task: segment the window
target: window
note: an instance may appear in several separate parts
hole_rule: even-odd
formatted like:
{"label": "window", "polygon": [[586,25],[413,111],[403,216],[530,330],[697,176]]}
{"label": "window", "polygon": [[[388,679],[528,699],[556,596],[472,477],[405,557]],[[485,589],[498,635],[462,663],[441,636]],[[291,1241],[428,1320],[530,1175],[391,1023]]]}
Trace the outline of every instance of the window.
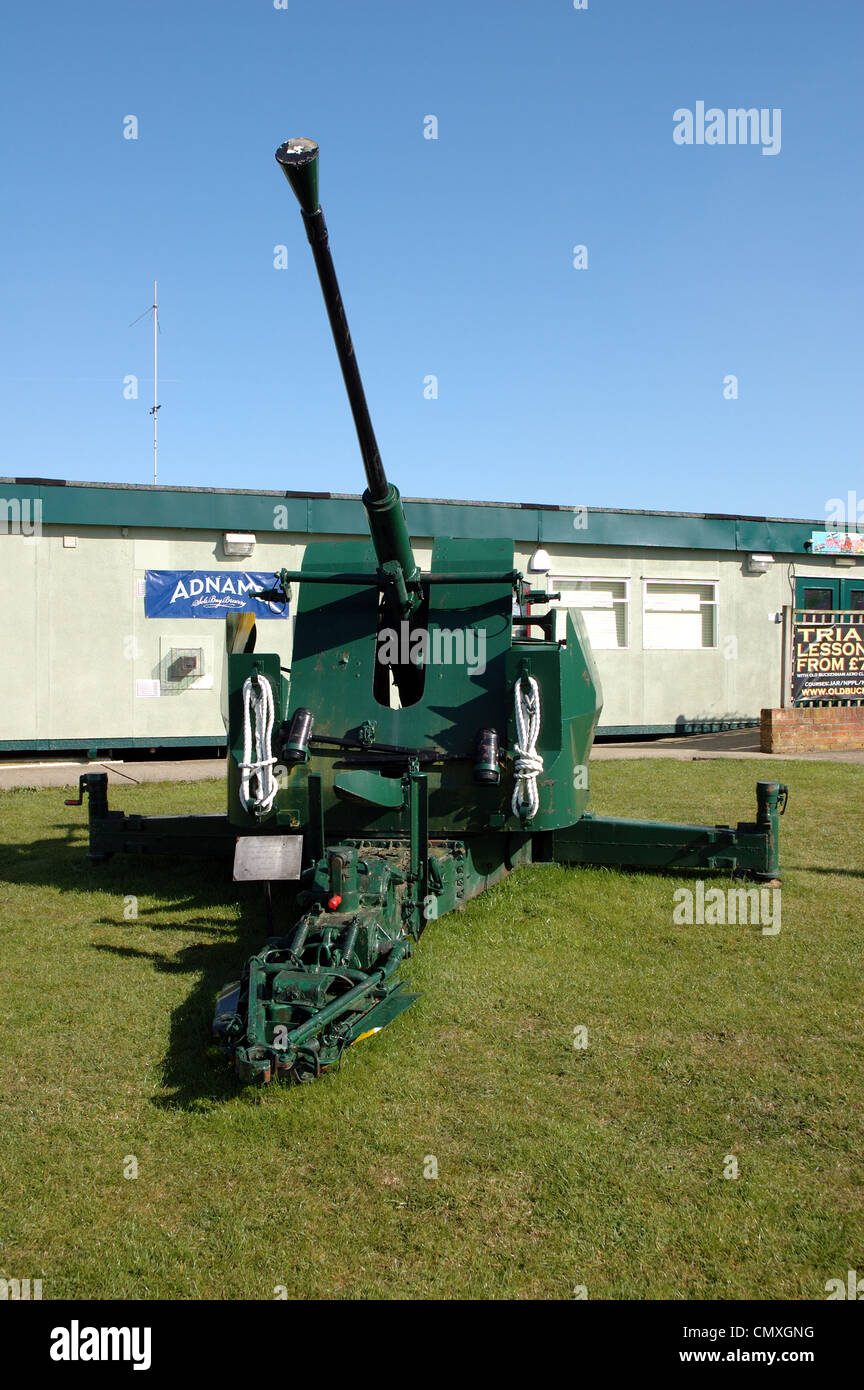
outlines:
{"label": "window", "polygon": [[525,640],[531,636],[529,624],[526,622],[528,605],[520,605],[514,593],[512,604],[512,617],[513,621],[512,638],[513,642]]}
{"label": "window", "polygon": [[835,608],[836,602],[832,587],[809,587],[804,587],[803,594],[804,602],[802,606],[808,610],[831,610]]}
{"label": "window", "polygon": [[668,650],[690,650],[717,647],[717,581],[703,582],[643,580],[643,647],[647,649]]}
{"label": "window", "polygon": [[629,581],[621,579],[584,579],[571,576],[561,576],[550,579],[550,592],[561,592],[561,599],[553,604],[557,608],[578,608],[584,620],[592,648],[597,650],[623,649],[629,647]]}

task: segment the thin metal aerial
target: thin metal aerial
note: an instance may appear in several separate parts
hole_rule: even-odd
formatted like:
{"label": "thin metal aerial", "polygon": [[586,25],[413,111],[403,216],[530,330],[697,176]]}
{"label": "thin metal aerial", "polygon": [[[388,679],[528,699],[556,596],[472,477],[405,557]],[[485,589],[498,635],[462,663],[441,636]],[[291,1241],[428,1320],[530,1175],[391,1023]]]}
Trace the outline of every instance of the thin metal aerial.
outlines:
{"label": "thin metal aerial", "polygon": [[148,315],[152,313],[153,333],[153,405],[149,413],[153,419],[153,485],[157,485],[158,467],[158,453],[157,420],[158,412],[161,407],[158,401],[158,334],[161,330],[159,325],[158,308],[158,290],[157,281],[154,277],[153,304],[132,323],[130,327],[135,325]]}

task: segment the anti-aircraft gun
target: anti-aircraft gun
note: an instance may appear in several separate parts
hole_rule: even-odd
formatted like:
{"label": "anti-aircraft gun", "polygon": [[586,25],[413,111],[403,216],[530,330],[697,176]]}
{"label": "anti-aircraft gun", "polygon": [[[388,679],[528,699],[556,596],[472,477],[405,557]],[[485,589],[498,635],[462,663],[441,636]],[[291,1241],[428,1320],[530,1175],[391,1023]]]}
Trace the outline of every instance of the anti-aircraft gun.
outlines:
{"label": "anti-aircraft gun", "polygon": [[520,865],[547,863],[723,870],[768,881],[778,877],[778,819],[787,789],[774,782],[757,783],[757,821],[730,826],[683,825],[594,816],[588,810],[588,760],[603,701],[586,631],[578,610],[526,615],[528,604],[546,608],[557,596],[534,588],[515,566],[513,540],[436,538],[428,571],[417,565],[398,490],[386,478],[370,418],[318,199],[318,147],[308,139],[293,139],[278,148],[277,160],[300,203],[360,444],[368,484],[363,497],[372,542],[323,541],[307,544],[300,570],[282,570],[260,598],[297,605],[289,675],[277,655],[258,652],[253,614],[230,615],[227,626],[228,815],[220,817],[144,818],[108,811],[105,774],[84,774],[80,790],[89,792],[91,859],[122,850],[234,854],[235,878],[296,879],[298,921],[268,941],[217,1000],[213,1029],[243,1081],[311,1080],[339,1062],[346,1048],[381,1030],[416,999],[398,973],[428,923],[455,909]]}

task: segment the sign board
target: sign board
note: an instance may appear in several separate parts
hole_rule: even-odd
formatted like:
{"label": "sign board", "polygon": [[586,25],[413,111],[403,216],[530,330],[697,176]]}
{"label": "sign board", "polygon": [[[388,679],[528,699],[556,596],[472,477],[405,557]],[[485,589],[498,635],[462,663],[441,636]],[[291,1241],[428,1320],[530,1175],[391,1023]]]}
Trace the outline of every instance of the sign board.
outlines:
{"label": "sign board", "polygon": [[238,837],[236,842],[233,875],[234,881],[261,881],[294,880],[300,879],[303,835],[277,835],[263,834]]}
{"label": "sign board", "polygon": [[822,618],[818,613],[807,614],[808,621],[795,623],[793,627],[792,679],[793,704],[814,700],[864,700],[864,623],[851,622],[851,613],[826,612]]}
{"label": "sign board", "polygon": [[812,531],[811,536],[811,546],[813,554],[831,554],[864,555],[864,532],[836,531]]}
{"label": "sign board", "polygon": [[145,575],[145,618],[225,618],[229,612],[254,612],[256,619],[288,619],[288,604],[263,602],[251,596],[250,590],[272,588],[276,580],[273,572],[251,572],[232,570],[206,571],[146,570]]}

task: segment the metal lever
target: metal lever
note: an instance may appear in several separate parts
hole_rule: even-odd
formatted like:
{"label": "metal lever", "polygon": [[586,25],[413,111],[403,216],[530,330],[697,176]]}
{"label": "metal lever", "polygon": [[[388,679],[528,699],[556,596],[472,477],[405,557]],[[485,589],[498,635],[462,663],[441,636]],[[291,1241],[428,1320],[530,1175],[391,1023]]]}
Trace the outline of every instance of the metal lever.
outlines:
{"label": "metal lever", "polygon": [[82,806],[84,796],[88,789],[87,779],[87,774],[82,774],[79,778],[78,799],[66,799],[63,805],[70,806]]}

